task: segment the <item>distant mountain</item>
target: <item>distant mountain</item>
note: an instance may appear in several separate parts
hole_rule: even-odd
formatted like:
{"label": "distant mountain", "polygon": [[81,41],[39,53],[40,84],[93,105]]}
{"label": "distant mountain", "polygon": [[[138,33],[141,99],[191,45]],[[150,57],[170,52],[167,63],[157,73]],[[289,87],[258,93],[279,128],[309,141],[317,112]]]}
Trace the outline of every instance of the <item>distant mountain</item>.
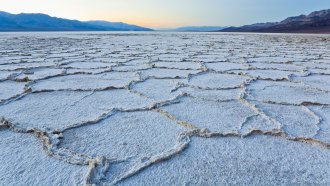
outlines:
{"label": "distant mountain", "polygon": [[246,25],[239,27],[229,27],[222,29],[220,29],[220,31],[237,32],[251,32],[256,31],[256,30],[265,28],[276,25],[278,23],[255,23],[257,24]]}
{"label": "distant mountain", "polygon": [[124,23],[114,23],[102,21],[102,25],[100,21],[82,22],[77,20],[73,20],[65,19],[54,17],[44,14],[28,14],[24,13],[18,14],[12,14],[5,12],[0,11],[0,31],[150,31],[151,29],[146,28],[133,25],[129,25]]}
{"label": "distant mountain", "polygon": [[280,22],[268,23],[261,23],[249,25],[238,27],[228,27],[219,31],[226,32],[263,32],[286,33],[330,33],[330,9],[327,10],[315,11],[308,15],[302,15],[294,17],[290,17]]}
{"label": "distant mountain", "polygon": [[86,21],[85,23],[96,26],[98,26],[110,28],[115,28],[124,31],[153,31],[152,29],[139,26],[135,25],[132,25],[120,22],[110,22],[98,20],[94,21]]}
{"label": "distant mountain", "polygon": [[173,29],[170,29],[167,31],[187,32],[209,32],[221,30],[227,27],[219,26],[187,26],[185,27],[181,27]]}

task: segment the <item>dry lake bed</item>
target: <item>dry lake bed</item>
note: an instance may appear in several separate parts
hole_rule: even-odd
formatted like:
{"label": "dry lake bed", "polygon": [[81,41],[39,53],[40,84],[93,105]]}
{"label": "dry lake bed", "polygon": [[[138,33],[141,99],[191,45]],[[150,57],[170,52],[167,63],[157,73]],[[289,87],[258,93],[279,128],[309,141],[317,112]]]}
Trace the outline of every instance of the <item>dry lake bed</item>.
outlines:
{"label": "dry lake bed", "polygon": [[195,33],[161,33],[153,32],[115,33],[72,32],[68,33],[0,33],[0,185],[210,185],[330,185],[330,35],[257,34]]}

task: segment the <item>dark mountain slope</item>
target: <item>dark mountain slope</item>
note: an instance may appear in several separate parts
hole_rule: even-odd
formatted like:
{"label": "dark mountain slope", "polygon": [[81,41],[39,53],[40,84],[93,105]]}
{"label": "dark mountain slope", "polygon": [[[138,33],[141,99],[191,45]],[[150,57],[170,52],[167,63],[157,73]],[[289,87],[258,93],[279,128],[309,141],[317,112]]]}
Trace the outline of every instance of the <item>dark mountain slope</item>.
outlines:
{"label": "dark mountain slope", "polygon": [[223,32],[263,32],[286,33],[330,33],[330,9],[326,10],[318,11],[312,13],[308,15],[302,15],[288,18],[280,22],[270,23],[263,23],[241,26],[243,27],[231,27],[221,30]]}

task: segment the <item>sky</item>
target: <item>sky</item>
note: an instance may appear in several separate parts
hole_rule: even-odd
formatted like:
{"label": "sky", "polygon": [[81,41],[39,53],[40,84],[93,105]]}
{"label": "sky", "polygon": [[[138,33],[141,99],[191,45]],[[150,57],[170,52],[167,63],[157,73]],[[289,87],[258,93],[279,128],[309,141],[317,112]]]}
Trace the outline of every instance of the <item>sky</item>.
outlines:
{"label": "sky", "polygon": [[283,20],[287,17],[303,14],[307,14],[313,11],[325,9],[330,9],[330,0],[0,0],[0,10],[12,13],[43,13],[58,17],[65,18],[83,20],[95,20],[118,21],[153,28],[171,28],[183,26],[236,26],[261,22],[270,22]]}

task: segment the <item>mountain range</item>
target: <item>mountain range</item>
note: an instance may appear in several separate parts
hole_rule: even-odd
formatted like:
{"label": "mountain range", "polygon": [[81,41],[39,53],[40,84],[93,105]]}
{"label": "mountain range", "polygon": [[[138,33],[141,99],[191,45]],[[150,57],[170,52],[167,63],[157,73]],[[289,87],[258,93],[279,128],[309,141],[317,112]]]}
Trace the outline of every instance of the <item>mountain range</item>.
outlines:
{"label": "mountain range", "polygon": [[251,32],[286,33],[330,33],[330,9],[326,10],[317,11],[313,12],[308,15],[302,15],[288,18],[282,21],[278,22],[258,23],[256,24],[246,25],[239,27],[229,27],[218,31],[225,32]]}
{"label": "mountain range", "polygon": [[11,14],[6,12],[0,11],[0,31],[152,31],[152,29],[147,28],[134,25],[118,22],[96,21],[88,21],[84,22],[76,20],[72,20],[54,17],[44,14],[29,14],[25,13],[17,14]]}
{"label": "mountain range", "polygon": [[[44,14],[33,13],[33,14],[24,13],[18,14],[13,14],[1,11],[0,12],[0,32],[3,31],[153,31],[153,29],[148,28],[135,25],[132,25],[120,22],[111,22],[99,20],[91,21],[82,21],[66,19],[54,17]],[[193,26],[181,27],[173,29],[164,29],[161,31],[191,32],[212,32],[216,31],[223,32],[251,32],[296,33],[330,33],[330,9],[326,10],[316,11],[308,15],[302,15],[288,18],[279,22],[275,22],[259,23],[237,27],[207,26]]]}
{"label": "mountain range", "polygon": [[184,32],[211,32],[221,30],[225,28],[226,28],[228,27],[220,26],[186,26],[184,27],[180,27],[173,29],[167,29],[164,31]]}

